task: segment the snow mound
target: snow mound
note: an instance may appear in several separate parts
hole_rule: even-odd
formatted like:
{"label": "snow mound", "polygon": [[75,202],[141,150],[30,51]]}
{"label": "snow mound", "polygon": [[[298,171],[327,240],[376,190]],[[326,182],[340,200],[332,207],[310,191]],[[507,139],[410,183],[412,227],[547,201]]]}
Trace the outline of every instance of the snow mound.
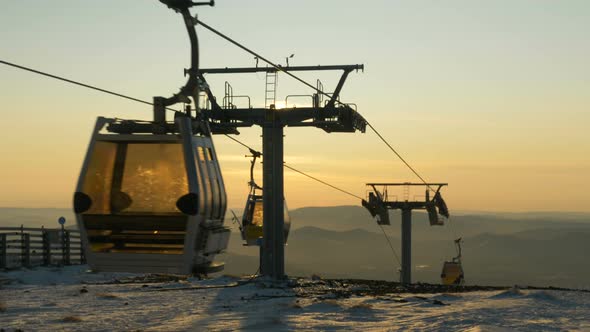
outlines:
{"label": "snow mound", "polygon": [[549,302],[563,302],[563,301],[559,299],[554,295],[546,291],[533,291],[529,293],[528,293],[525,297],[530,299]]}
{"label": "snow mound", "polygon": [[516,286],[501,292],[490,297],[491,298],[496,299],[513,298],[517,298],[522,297],[526,294]]}

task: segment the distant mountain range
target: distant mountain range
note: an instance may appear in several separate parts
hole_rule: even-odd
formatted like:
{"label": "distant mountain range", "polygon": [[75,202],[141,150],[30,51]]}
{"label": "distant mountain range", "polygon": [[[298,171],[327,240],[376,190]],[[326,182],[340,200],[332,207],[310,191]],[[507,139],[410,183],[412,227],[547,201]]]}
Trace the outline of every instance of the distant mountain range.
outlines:
{"label": "distant mountain range", "polygon": [[[415,212],[413,216],[413,277],[415,281],[438,282],[443,262],[452,258],[455,254],[453,239],[459,236],[463,237],[463,260],[467,283],[475,284],[512,285],[545,285],[590,288],[590,260],[587,256],[590,251],[590,214],[578,213],[535,213],[467,214],[453,216],[449,224],[442,226],[430,226],[424,213]],[[309,207],[290,211],[293,222],[286,251],[287,274],[300,276],[314,274],[331,277],[397,280],[398,276],[398,263],[391,252],[381,230],[364,209],[356,206],[339,206],[335,207]],[[57,217],[66,216],[69,226],[75,226],[74,215],[70,209],[34,209],[0,208],[0,226],[19,226],[23,224],[30,227],[57,227]],[[219,257],[226,262],[226,274],[252,274],[257,270],[259,249],[255,247],[244,247],[235,224],[228,220],[226,224],[234,229],[228,251]],[[399,257],[400,254],[400,214],[392,213],[392,226],[384,226]]]}
{"label": "distant mountain range", "polygon": [[[413,277],[415,281],[438,282],[443,262],[455,256],[454,238],[463,236],[463,261],[467,282],[473,284],[514,285],[547,285],[590,288],[590,260],[587,256],[590,251],[590,214],[576,213],[564,213],[564,218],[560,219],[561,213],[512,213],[452,216],[451,222],[444,226],[430,226],[425,213],[415,212],[413,216]],[[287,273],[294,275],[308,275],[314,273],[328,277],[337,277],[398,280],[398,262],[393,256],[380,228],[362,207],[350,206],[301,208],[291,211],[292,229],[286,249]],[[254,273],[258,263],[258,248],[242,247],[238,232],[234,234],[226,257],[227,265],[226,271],[232,273]],[[400,227],[401,215],[392,212],[392,226],[384,226],[399,257],[400,253]]]}

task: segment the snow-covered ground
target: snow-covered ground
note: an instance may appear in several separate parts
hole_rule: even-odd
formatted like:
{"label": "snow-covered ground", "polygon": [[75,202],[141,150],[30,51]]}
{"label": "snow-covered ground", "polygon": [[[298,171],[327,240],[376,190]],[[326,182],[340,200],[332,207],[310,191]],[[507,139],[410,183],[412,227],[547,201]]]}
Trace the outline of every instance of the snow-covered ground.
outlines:
{"label": "snow-covered ground", "polygon": [[99,274],[86,272],[84,267],[68,267],[63,269],[41,269],[0,273],[0,328],[9,331],[20,329],[24,331],[203,331],[266,330],[270,331],[293,330],[309,331],[338,330],[359,330],[370,331],[393,330],[464,331],[512,331],[569,330],[590,331],[590,293],[553,291],[523,290],[486,291],[446,294],[392,294],[376,296],[363,296],[339,297],[327,292],[322,295],[305,296],[305,292],[292,287],[276,287],[265,281],[244,282],[245,278],[221,277],[207,280],[183,279],[158,282],[112,283],[113,280],[128,281],[138,276],[125,274]]}

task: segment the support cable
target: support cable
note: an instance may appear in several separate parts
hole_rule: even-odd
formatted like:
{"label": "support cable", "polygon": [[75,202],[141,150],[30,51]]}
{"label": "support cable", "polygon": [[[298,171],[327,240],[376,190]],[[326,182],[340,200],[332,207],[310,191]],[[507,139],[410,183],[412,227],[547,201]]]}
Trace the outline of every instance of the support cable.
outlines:
{"label": "support cable", "polygon": [[[215,34],[254,56],[263,61],[278,71],[282,72],[303,84],[317,91],[318,93],[330,98],[333,96],[320,90],[316,87],[288,71],[285,71],[283,67],[279,66],[252,50],[219,31],[208,25],[202,21],[197,19],[197,23]],[[427,185],[430,190],[433,190],[427,183],[425,179],[403,158],[375,128],[372,124],[365,119],[365,121],[372,130],[388,147],[422,182]]]}
{"label": "support cable", "polygon": [[[27,71],[44,76],[76,85],[101,92],[119,97],[130,100],[149,105],[154,105],[153,103],[126,95],[115,92],[101,88],[69,79],[30,68],[2,60],[0,60],[0,63],[16,68]],[[177,112],[177,110],[170,108],[166,108],[167,110]]]}
{"label": "support cable", "polygon": [[[231,136],[227,134],[224,134],[226,137],[241,145],[246,148],[252,151],[258,152],[247,145]],[[262,155],[261,152],[260,155]]]}
{"label": "support cable", "polygon": [[398,266],[401,270],[401,261],[389,238],[389,237],[385,231],[385,230],[382,225],[378,224],[378,225],[382,231],[386,240],[387,240],[389,246],[398,264]]}
{"label": "support cable", "polygon": [[409,168],[430,190],[435,191],[420,174],[401,156],[391,145],[373,126],[372,124],[367,121],[365,120],[367,124],[371,129],[390,150]]}
{"label": "support cable", "polygon": [[[30,68],[2,60],[0,60],[0,63],[16,68],[69,83],[126,99],[153,106],[153,103],[133,97],[94,86],[69,79]],[[258,57],[278,70],[283,72],[288,75],[307,86],[317,90],[317,88],[289,72],[283,70],[282,67],[276,65],[265,58],[228,37],[199,20],[200,24],[237,46]],[[394,149],[380,133],[376,130],[372,124],[365,119],[366,123],[372,130],[389,148],[423,183],[427,183],[421,175]],[[322,91],[318,90],[319,93],[331,98],[330,95]],[[167,110],[177,112],[178,110],[166,107]],[[234,140],[233,138],[226,134],[227,137]],[[240,145],[242,143],[236,140]],[[429,189],[433,189],[429,185]]]}
{"label": "support cable", "polygon": [[[0,63],[16,68],[34,73],[69,83],[112,95],[126,99],[153,106],[153,103],[133,97],[94,86],[76,81],[23,66],[2,60],[0,60]],[[378,136],[402,161],[412,171],[425,183],[426,182],[411,166],[381,135],[367,120],[369,126]],[[239,144],[249,149],[252,149],[250,147],[236,139],[226,134],[224,135]],[[299,81],[315,89],[315,88],[303,80],[288,72],[285,72]],[[358,196],[339,188],[333,187],[336,189],[357,198],[362,199]],[[237,45],[251,53],[257,54],[253,52],[230,39],[224,36],[226,39],[231,41]],[[273,64],[261,56],[257,55],[263,60],[270,64],[277,69],[282,70],[281,68]],[[322,183],[322,181],[318,179],[303,173],[302,174]],[[219,32],[199,21],[203,25],[221,35]],[[176,112],[177,110],[169,108],[165,109]],[[288,166],[286,166],[294,171],[301,172]],[[330,184],[324,183],[326,185],[331,186]],[[323,93],[328,96],[330,95]]]}
{"label": "support cable", "polygon": [[[363,198],[348,191],[335,186],[315,177],[308,174],[284,163],[284,167],[289,169],[300,174],[320,183],[355,198],[362,200]],[[397,262],[399,267],[401,267],[401,261],[383,226],[378,224],[386,239],[390,249]],[[235,138],[225,134],[225,136],[229,138],[235,142],[252,151],[262,154],[262,153],[258,152],[246,144],[242,142]]]}
{"label": "support cable", "polygon": [[261,60],[265,62],[269,65],[274,68],[278,71],[282,72],[303,84],[313,89],[318,91],[318,93],[322,94],[330,98],[333,96],[320,90],[316,87],[295,75],[289,72],[284,70],[284,68],[275,64],[269,60],[236,41],[219,31],[210,26],[198,19],[197,18],[197,23],[215,34],[231,43]]}
{"label": "support cable", "polygon": [[289,169],[300,174],[318,182],[330,187],[336,190],[351,196],[358,199],[363,200],[363,198],[359,196],[337,187],[317,178],[305,173],[290,166],[284,163],[284,167]]}
{"label": "support cable", "polygon": [[[0,63],[16,68],[34,73],[55,79],[94,90],[126,99],[153,106],[153,103],[133,97],[108,90],[62,77],[37,70],[2,60],[0,60]],[[269,60],[232,39],[201,21],[197,20],[199,24],[226,40],[267,63],[279,71],[283,72],[303,84],[315,90],[319,93],[331,98],[331,95],[320,90],[304,80],[289,72],[284,70],[283,68],[273,63]],[[406,161],[376,129],[370,122],[365,119],[365,121],[372,130],[403,163],[425,184],[427,184],[426,180]],[[166,107],[167,110],[177,112],[178,110]],[[427,187],[432,190],[430,186]]]}
{"label": "support cable", "polygon": [[[277,65],[261,55],[250,49],[200,20],[196,19],[197,23],[215,34],[248,53],[265,62],[278,71],[282,72],[308,87],[329,98],[333,98],[331,95],[319,89],[311,84],[288,71],[285,71],[283,67]],[[365,121],[370,128],[389,149],[410,169],[412,173],[416,175],[427,187],[431,191],[435,191],[428,183],[401,155],[380,133],[370,122],[363,117]],[[338,188],[334,188],[340,191],[347,192]],[[315,180],[319,180],[307,175],[305,175]],[[242,143],[236,140],[240,144],[246,146]],[[331,186],[330,184],[324,183],[326,185]],[[286,164],[285,167],[290,168]],[[449,220],[449,224],[451,224],[450,219]],[[355,197],[359,196],[353,195]]]}
{"label": "support cable", "polygon": [[[16,68],[76,85],[126,99],[153,106],[154,104],[150,102],[94,86],[44,72],[2,60],[0,60],[0,63]],[[249,53],[264,61],[279,71],[283,72],[303,84],[330,98],[333,96],[320,90],[316,87],[307,82],[277,65],[218,31],[201,21],[197,20],[199,24],[203,26],[216,34]],[[393,152],[423,183],[428,184],[424,179],[388,142],[365,118],[366,123],[373,131],[389,148]],[[361,197],[339,188],[291,167],[285,164],[285,167],[330,187],[356,198],[361,199]],[[394,255],[399,263],[399,258],[382,226],[381,228]],[[251,150],[255,151],[243,143],[232,137],[226,134],[227,137],[246,147]],[[166,110],[178,112],[178,110],[166,107]]]}

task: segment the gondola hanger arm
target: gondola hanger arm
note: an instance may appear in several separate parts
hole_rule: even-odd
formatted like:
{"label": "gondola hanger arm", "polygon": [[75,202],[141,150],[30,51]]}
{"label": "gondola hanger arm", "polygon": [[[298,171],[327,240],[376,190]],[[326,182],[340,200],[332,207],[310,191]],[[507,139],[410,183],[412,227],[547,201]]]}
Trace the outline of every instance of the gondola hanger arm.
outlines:
{"label": "gondola hanger arm", "polygon": [[[197,2],[186,0],[161,0],[159,1],[178,13],[182,14],[185,25],[188,33],[191,46],[191,67],[184,70],[185,75],[189,76],[188,80],[178,93],[174,94],[172,97],[161,99],[161,103],[164,107],[180,103],[191,103],[190,97],[192,98],[195,104],[195,109],[198,113],[198,93],[200,81],[198,76],[199,64],[199,45],[196,30],[194,26],[196,21],[192,16],[188,8],[195,6],[204,6],[202,5],[214,6],[214,1],[204,2]],[[155,110],[156,112],[160,110]]]}

